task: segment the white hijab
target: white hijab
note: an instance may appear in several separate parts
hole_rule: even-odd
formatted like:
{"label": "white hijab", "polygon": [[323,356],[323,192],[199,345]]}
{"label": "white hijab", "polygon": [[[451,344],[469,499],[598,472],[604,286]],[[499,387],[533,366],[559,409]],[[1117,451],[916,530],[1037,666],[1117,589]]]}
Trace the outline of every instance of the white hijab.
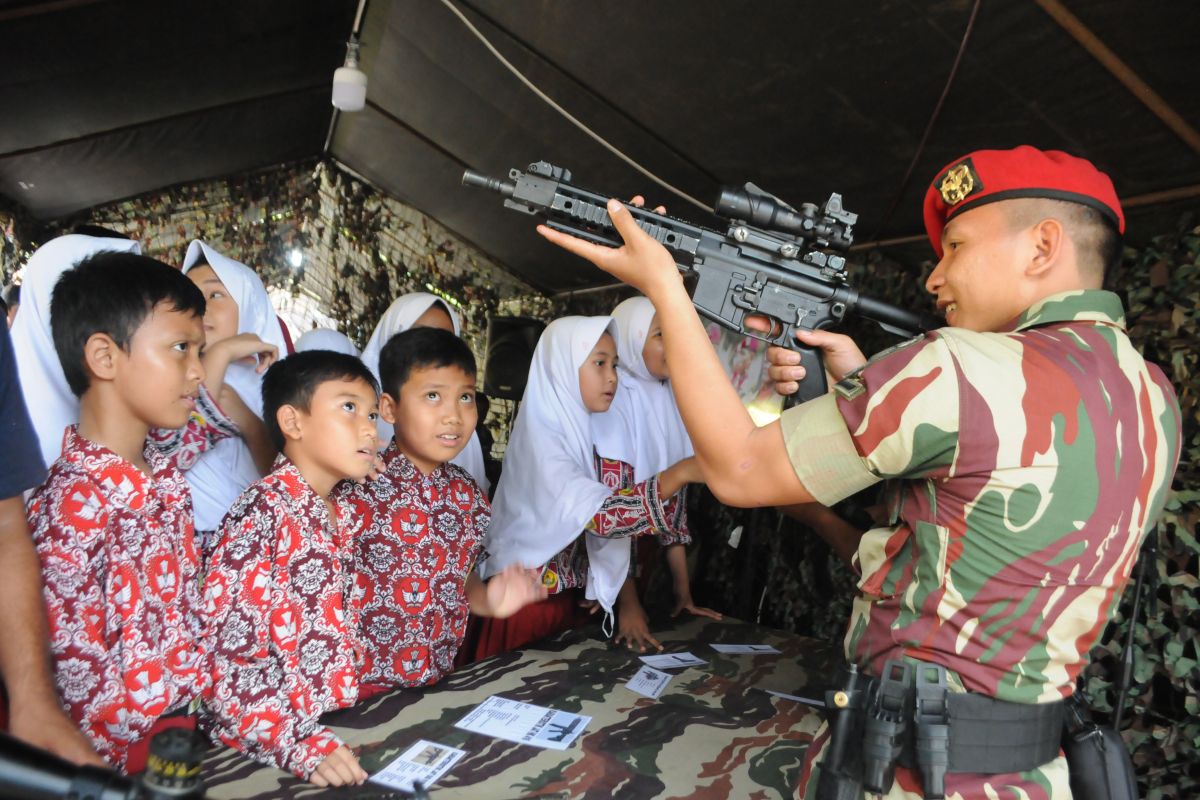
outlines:
{"label": "white hijab", "polygon": [[[461,337],[461,320],[456,311],[442,299],[430,293],[417,292],[396,297],[380,320],[362,352],[361,359],[376,378],[380,381],[379,362],[382,349],[393,336],[408,329],[437,302],[451,319],[454,334]],[[465,447],[450,462],[463,468],[471,475],[485,494],[490,490],[490,482],[486,476],[484,456],[477,434],[473,431]],[[381,448],[387,445],[394,433],[394,427],[380,417],[377,422],[378,440]]]}
{"label": "white hijab", "polygon": [[329,328],[317,328],[308,331],[299,337],[294,344],[294,351],[298,353],[315,350],[326,350],[340,353],[356,357],[360,354],[358,349],[348,337],[340,332]]}
{"label": "white hijab", "polygon": [[[216,530],[227,512],[244,489],[260,477],[252,455],[242,438],[224,439],[202,455],[195,465],[184,474],[192,490],[196,529],[203,531]],[[278,348],[281,358],[287,352],[279,322],[260,278],[251,268],[222,254],[200,240],[192,240],[182,265],[185,274],[202,262],[208,264],[227,289],[238,308],[238,334],[251,333]],[[253,365],[235,363],[228,366],[224,382],[236,391],[241,399],[258,417],[262,417],[262,376]]]}
{"label": "white hijab", "polygon": [[[485,579],[514,563],[532,567],[544,565],[585,531],[585,526],[612,493],[597,477],[593,453],[592,415],[583,404],[578,371],[604,332],[617,333],[611,317],[572,317],[556,319],[543,331],[533,355],[527,384],[509,442],[486,542],[487,558],[481,568]],[[610,614],[628,570],[629,539],[608,540],[586,533],[589,563],[586,597],[597,600]]]}
{"label": "white hijab", "polygon": [[619,361],[619,389],[608,412],[596,415],[593,422],[597,452],[603,457],[620,460],[633,466],[637,483],[694,454],[691,441],[680,415],[669,382],[655,378],[644,363],[643,352],[655,310],[648,298],[638,296],[628,299],[617,306],[612,313],[618,332],[616,339]]}
{"label": "white hijab", "polygon": [[65,428],[79,421],[79,400],[70,389],[53,343],[50,314],[50,305],[53,289],[62,274],[81,260],[102,251],[141,253],[139,242],[126,239],[69,234],[50,240],[32,255],[24,268],[21,292],[21,307],[11,332],[23,396],[35,429],[45,464],[49,466],[59,457]]}

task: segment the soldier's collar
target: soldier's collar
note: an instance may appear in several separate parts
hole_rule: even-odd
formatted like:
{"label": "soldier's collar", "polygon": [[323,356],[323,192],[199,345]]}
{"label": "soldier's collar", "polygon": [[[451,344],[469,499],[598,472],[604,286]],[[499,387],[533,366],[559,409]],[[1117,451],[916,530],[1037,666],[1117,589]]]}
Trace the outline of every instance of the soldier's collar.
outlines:
{"label": "soldier's collar", "polygon": [[1105,324],[1125,329],[1126,323],[1123,305],[1119,297],[1111,292],[1100,290],[1076,290],[1052,295],[1042,299],[1027,309],[1007,327],[1007,331],[1017,331],[1048,324],[1073,321]]}

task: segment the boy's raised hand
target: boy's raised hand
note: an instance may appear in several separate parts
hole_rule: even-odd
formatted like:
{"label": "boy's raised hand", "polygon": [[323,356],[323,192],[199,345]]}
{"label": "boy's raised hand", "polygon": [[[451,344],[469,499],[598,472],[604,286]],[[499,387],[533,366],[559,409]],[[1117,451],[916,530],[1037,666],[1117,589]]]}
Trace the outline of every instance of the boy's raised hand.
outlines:
{"label": "boy's raised hand", "polygon": [[310,777],[310,781],[315,785],[323,787],[333,786],[356,785],[364,783],[369,777],[367,772],[362,768],[353,752],[345,745],[341,745],[324,759],[313,772]]}
{"label": "boy's raised hand", "polygon": [[502,619],[511,616],[525,606],[531,603],[541,601],[547,597],[547,590],[540,580],[541,569],[537,568],[526,568],[519,565],[510,565],[486,582],[486,602],[492,617]]}
{"label": "boy's raised hand", "polygon": [[591,262],[604,271],[639,290],[652,300],[662,291],[682,287],[682,278],[671,255],[664,247],[641,230],[625,206],[619,200],[611,199],[608,203],[608,213],[625,244],[618,249],[585,241],[542,225],[537,226],[538,233],[551,242]]}

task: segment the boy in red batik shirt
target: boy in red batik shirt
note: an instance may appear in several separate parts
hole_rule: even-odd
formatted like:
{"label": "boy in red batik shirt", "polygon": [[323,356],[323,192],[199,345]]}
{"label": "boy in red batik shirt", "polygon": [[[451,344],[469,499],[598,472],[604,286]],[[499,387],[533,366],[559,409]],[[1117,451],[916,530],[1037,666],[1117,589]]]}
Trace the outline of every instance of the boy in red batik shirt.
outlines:
{"label": "boy in red batik shirt", "polygon": [[354,593],[352,519],[348,505],[331,496],[336,483],[344,479],[362,480],[371,470],[376,460],[378,391],[373,375],[357,358],[330,351],[311,351],[292,355],[272,366],[263,380],[263,413],[268,433],[280,453],[270,474],[247,487],[223,521],[204,587],[205,632],[202,641],[209,655],[214,694],[202,715],[202,726],[216,738],[258,760],[285,769],[320,786],[360,784],[368,777],[349,748],[319,720],[322,715],[357,702],[362,653],[356,630],[357,604]]}
{"label": "boy in red batik shirt", "polygon": [[366,652],[362,681],[364,696],[395,688],[433,684],[451,670],[465,633],[469,612],[488,617],[506,617],[547,595],[535,571],[513,566],[484,583],[473,570],[491,515],[486,495],[465,470],[449,462],[464,448],[476,428],[475,359],[466,344],[452,333],[435,328],[415,327],[394,336],[381,350],[379,370],[383,385],[380,414],[395,427],[395,436],[383,454],[384,470],[377,480],[361,485],[344,483],[339,493],[348,500],[360,525],[356,538],[356,571],[364,595],[359,626]]}
{"label": "boy in red batik shirt", "polygon": [[[67,382],[80,399],[79,423],[66,428],[62,453],[31,500],[28,519],[41,563],[57,688],[66,709],[105,760],[128,773],[143,769],[149,738],[160,729],[195,725],[190,713],[207,683],[197,648],[199,594],[190,493],[180,471],[215,442],[239,430],[220,410],[204,387],[206,368],[200,361],[204,297],[182,273],[153,259],[128,253],[99,252],[64,273],[55,287],[50,309],[54,344]],[[205,356],[211,368],[209,386],[219,393],[226,364],[260,349],[240,342]]]}

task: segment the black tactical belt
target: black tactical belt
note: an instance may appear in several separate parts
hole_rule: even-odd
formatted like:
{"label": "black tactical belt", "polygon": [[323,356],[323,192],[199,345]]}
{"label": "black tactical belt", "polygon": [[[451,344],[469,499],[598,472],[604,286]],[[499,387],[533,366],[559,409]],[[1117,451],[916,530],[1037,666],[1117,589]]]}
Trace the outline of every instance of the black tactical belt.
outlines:
{"label": "black tactical belt", "polygon": [[939,665],[889,660],[879,678],[863,675],[851,664],[841,689],[825,695],[831,733],[829,746],[820,770],[819,800],[860,797],[863,790],[880,793],[890,790],[896,765],[913,769],[920,773],[926,799],[943,798],[946,773],[997,774],[1030,771],[1058,757],[1065,715],[1064,701],[1044,704],[1013,703],[981,695],[948,692],[945,669]]}
{"label": "black tactical belt", "polygon": [[[1022,772],[1036,768],[1056,758],[1060,751],[1065,712],[1063,701],[1044,704],[1020,704],[971,693],[946,695],[949,724],[949,744],[947,772],[960,772],[990,774]],[[898,762],[901,766],[918,769],[915,750],[904,748]]]}

